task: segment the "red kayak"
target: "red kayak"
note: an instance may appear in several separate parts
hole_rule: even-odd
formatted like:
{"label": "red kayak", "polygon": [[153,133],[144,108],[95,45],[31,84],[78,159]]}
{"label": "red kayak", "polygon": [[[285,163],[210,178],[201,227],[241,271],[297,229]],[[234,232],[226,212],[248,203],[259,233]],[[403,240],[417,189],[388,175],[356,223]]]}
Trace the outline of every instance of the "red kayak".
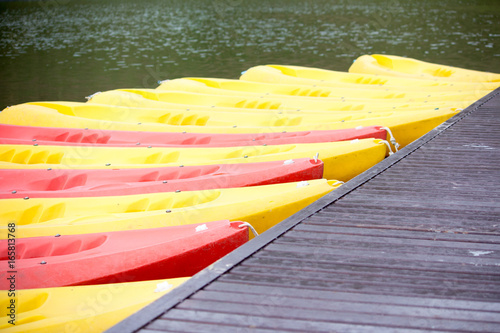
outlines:
{"label": "red kayak", "polygon": [[8,256],[8,240],[0,240],[1,262],[0,289],[9,290],[8,271],[15,271],[15,281],[16,289],[42,288],[162,279],[191,276],[248,241],[248,227],[240,222],[230,222],[226,220],[193,225],[89,234],[20,238],[15,240],[15,258]]}
{"label": "red kayak", "polygon": [[66,128],[36,127],[0,124],[0,144],[28,144],[51,145],[102,145],[118,147],[128,147],[132,146],[143,147],[170,147],[179,146],[202,147],[223,147],[268,144],[273,145],[303,143],[312,143],[342,141],[367,138],[387,139],[387,132],[379,126],[361,127],[350,129],[323,131],[313,131],[273,133],[235,134],[173,133],[128,131],[94,130],[88,129]]}
{"label": "red kayak", "polygon": [[140,194],[163,192],[203,190],[207,189],[241,187],[273,184],[316,179],[322,178],[323,170],[323,161],[303,158],[294,160],[253,163],[150,168],[124,169],[0,169],[0,199],[11,198],[31,197],[35,198],[109,196]]}

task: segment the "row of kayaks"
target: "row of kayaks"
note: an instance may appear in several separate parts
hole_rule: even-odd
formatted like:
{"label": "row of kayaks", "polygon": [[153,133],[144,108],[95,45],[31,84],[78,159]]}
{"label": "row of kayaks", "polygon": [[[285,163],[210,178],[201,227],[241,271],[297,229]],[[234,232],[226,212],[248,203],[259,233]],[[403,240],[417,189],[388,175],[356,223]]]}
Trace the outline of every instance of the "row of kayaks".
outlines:
{"label": "row of kayaks", "polygon": [[499,75],[433,64],[396,56],[373,55],[359,57],[347,73],[296,66],[272,65],[254,67],[244,72],[239,80],[207,78],[181,78],[162,82],[157,89],[122,89],[94,94],[87,103],[67,102],[33,102],[8,107],[0,113],[0,251],[2,261],[0,287],[6,291],[15,286],[15,298],[6,292],[0,296],[2,307],[0,328],[10,331],[54,331],[67,329],[94,332],[102,331],[156,299],[220,258],[381,161],[499,86]]}

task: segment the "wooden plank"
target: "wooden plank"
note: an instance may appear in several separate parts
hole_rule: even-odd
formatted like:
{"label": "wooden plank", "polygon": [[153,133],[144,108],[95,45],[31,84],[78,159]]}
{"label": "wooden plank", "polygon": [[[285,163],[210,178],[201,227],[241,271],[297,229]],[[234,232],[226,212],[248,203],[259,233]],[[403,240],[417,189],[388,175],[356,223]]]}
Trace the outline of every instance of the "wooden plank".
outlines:
{"label": "wooden plank", "polygon": [[224,282],[240,282],[244,283],[258,280],[260,284],[270,286],[280,287],[282,286],[320,290],[360,292],[374,294],[384,294],[416,298],[423,297],[431,297],[479,301],[484,301],[497,302],[500,298],[500,292],[488,290],[479,290],[455,289],[452,282],[439,285],[435,284],[430,284],[418,286],[411,283],[400,283],[377,281],[362,279],[351,280],[349,276],[335,277],[324,275],[320,278],[312,276],[307,277],[303,275],[299,277],[289,273],[283,274],[255,272],[253,273],[248,270],[245,270],[222,276],[219,279]]}
{"label": "wooden plank", "polygon": [[[411,329],[400,327],[396,328],[388,326],[337,323],[322,321],[314,321],[307,319],[289,319],[272,317],[272,320],[265,320],[266,318],[260,315],[256,315],[249,312],[243,313],[216,313],[211,311],[180,309],[173,309],[160,319],[148,326],[149,329],[162,330],[163,325],[167,325],[173,320],[179,320],[214,323],[219,325],[238,324],[242,331],[247,331],[252,332],[253,329],[260,328],[278,330],[284,330],[288,332],[343,332],[364,333],[381,331],[389,333],[420,333],[426,331],[418,329]],[[441,332],[437,329],[436,332]]]}
{"label": "wooden plank", "polygon": [[[183,302],[177,309],[181,309],[193,311],[203,311],[212,312],[214,317],[219,314],[235,314],[239,315],[252,314],[257,314],[263,328],[269,323],[279,319],[283,319],[291,317],[297,320],[301,320],[318,325],[322,324],[333,323],[357,325],[374,325],[396,329],[401,328],[417,329],[432,330],[430,329],[469,332],[483,332],[487,331],[494,332],[498,327],[498,323],[491,323],[486,321],[458,320],[448,320],[431,316],[427,316],[419,317],[415,315],[407,316],[396,316],[381,312],[369,313],[349,312],[341,309],[333,310],[318,308],[313,309],[299,308],[295,308],[288,306],[269,306],[258,304],[236,303],[209,301],[189,299]],[[165,315],[165,319],[170,318]]]}
{"label": "wooden plank", "polygon": [[494,312],[476,311],[472,312],[467,309],[445,309],[426,306],[416,306],[412,305],[398,306],[393,304],[357,302],[347,299],[342,302],[333,302],[329,299],[308,298],[308,299],[293,297],[287,294],[277,292],[266,297],[265,295],[243,294],[239,291],[233,292],[200,291],[191,298],[192,300],[213,301],[227,303],[233,303],[237,309],[241,303],[250,304],[262,307],[262,311],[266,313],[274,310],[269,308],[278,308],[285,312],[290,308],[316,310],[321,309],[321,311],[334,312],[340,315],[344,312],[364,314],[371,314],[389,316],[394,316],[394,318],[403,317],[426,318],[424,317],[438,318],[441,320],[456,320],[460,321],[469,320],[482,322],[483,321],[495,323],[500,323],[500,316],[498,312]]}
{"label": "wooden plank", "polygon": [[262,284],[257,281],[249,282],[243,284],[239,282],[228,282],[216,281],[205,288],[206,291],[217,291],[222,295],[228,292],[239,293],[242,298],[246,295],[257,295],[267,302],[274,302],[274,298],[284,296],[303,299],[306,304],[310,299],[315,300],[326,300],[338,302],[355,302],[371,304],[382,304],[398,306],[404,306],[428,308],[475,311],[493,313],[491,314],[500,313],[500,302],[490,302],[439,298],[431,296],[427,297],[411,298],[403,296],[365,293],[297,288],[282,286],[278,288]]}

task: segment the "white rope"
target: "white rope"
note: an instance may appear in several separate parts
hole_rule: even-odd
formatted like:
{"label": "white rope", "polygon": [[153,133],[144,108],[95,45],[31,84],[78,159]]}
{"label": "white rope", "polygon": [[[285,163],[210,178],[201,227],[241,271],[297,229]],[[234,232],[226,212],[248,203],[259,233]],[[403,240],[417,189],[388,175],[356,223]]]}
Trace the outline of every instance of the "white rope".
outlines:
{"label": "white rope", "polygon": [[389,151],[389,155],[392,155],[393,153],[391,146],[389,142],[385,140],[381,140],[380,143],[382,143],[386,145],[388,147]]}
{"label": "white rope", "polygon": [[343,181],[337,181],[333,183],[330,185],[333,186],[345,184]]}
{"label": "white rope", "polygon": [[391,128],[385,127],[381,127],[381,129],[386,130],[389,135],[389,140],[393,145],[395,147],[395,151],[397,152],[399,147],[400,147],[399,143],[397,143],[397,142],[390,129]]}
{"label": "white rope", "polygon": [[257,231],[254,228],[250,223],[246,222],[242,222],[239,226],[239,228],[242,228],[246,226],[249,227],[249,228],[255,237],[259,236],[258,235]]}
{"label": "white rope", "polygon": [[319,156],[319,152],[317,152],[314,157],[315,164],[316,162],[317,164]]}

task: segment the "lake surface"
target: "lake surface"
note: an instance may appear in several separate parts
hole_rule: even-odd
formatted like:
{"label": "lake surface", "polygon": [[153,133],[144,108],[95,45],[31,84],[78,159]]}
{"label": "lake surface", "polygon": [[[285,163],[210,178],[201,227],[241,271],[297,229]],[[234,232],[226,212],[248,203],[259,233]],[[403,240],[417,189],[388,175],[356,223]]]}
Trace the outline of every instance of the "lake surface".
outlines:
{"label": "lake surface", "polygon": [[193,0],[178,1],[158,0],[126,1],[105,1],[50,0],[31,2],[0,2],[0,110],[6,106],[30,101],[51,100],[85,101],[84,97],[98,91],[120,88],[140,87],[155,88],[158,80],[190,76],[238,78],[241,72],[252,66],[271,63],[309,66],[346,71],[354,59],[363,54],[382,53],[406,56],[438,63],[486,71],[500,72],[500,0],[468,1],[447,0],[397,1],[355,0],[344,1],[296,0],[215,0],[211,1]]}

